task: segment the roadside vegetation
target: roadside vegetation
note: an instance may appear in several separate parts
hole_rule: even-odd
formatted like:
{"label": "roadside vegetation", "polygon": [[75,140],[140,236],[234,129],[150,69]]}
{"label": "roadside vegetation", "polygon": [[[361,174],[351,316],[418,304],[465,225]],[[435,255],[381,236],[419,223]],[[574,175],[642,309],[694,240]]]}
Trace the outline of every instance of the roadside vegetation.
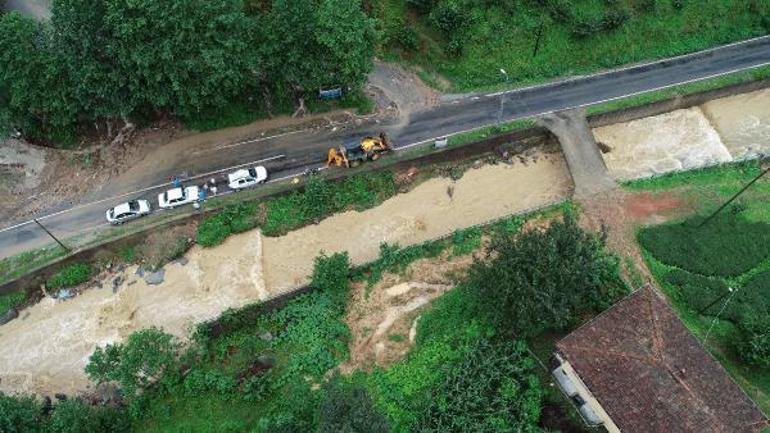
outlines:
{"label": "roadside vegetation", "polygon": [[356,210],[360,211],[376,206],[396,193],[397,187],[392,172],[387,170],[366,174],[356,174],[336,182],[331,182],[320,176],[312,176],[306,179],[303,189],[283,196],[266,200],[261,203],[240,203],[227,206],[214,216],[205,219],[198,225],[197,243],[207,247],[221,244],[230,234],[242,232],[259,226],[266,236],[279,236],[307,224],[317,222],[332,214],[347,210]]}
{"label": "roadside vegetation", "polygon": [[457,91],[537,82],[556,77],[587,73],[624,64],[685,53],[770,33],[770,4],[756,0],[739,3],[723,0],[705,2],[689,0],[593,0],[577,2],[561,0],[541,0],[494,3],[468,0],[379,0],[373,3],[383,29],[383,43],[389,56],[419,67],[427,81]]}
{"label": "roadside vegetation", "polygon": [[[383,245],[380,260],[352,269],[346,254],[318,257],[312,277],[313,292],[297,296],[275,309],[257,305],[227,312],[215,321],[198,325],[192,343],[182,344],[158,329],[140,330],[123,343],[98,348],[85,371],[95,382],[115,382],[123,389],[125,408],[82,410],[71,416],[71,424],[93,426],[88,431],[219,432],[316,432],[363,431],[370,432],[447,431],[449,425],[471,427],[475,431],[539,431],[543,423],[542,406],[566,403],[544,385],[548,378],[529,346],[541,347],[605,307],[627,290],[618,276],[618,261],[607,253],[597,235],[585,233],[576,224],[569,205],[540,213],[553,220],[544,228],[520,232],[527,218],[511,216],[487,227],[466,229],[444,239],[406,248]],[[349,358],[350,331],[345,321],[351,284],[356,281],[374,283],[384,272],[399,273],[419,258],[435,256],[442,252],[463,255],[475,252],[481,257],[460,284],[432,303],[419,320],[415,345],[404,359],[390,366],[343,375],[334,371]],[[0,421],[24,419],[33,431],[40,431],[64,411],[61,402],[47,415],[38,403],[3,395],[7,410],[0,412]],[[553,308],[527,312],[528,307],[512,301],[518,297],[531,299],[545,286]],[[514,324],[504,318],[521,314]]]}
{"label": "roadside vegetation", "polygon": [[635,190],[676,191],[696,204],[697,215],[662,225],[642,228],[637,235],[648,266],[687,326],[720,361],[753,400],[767,413],[770,409],[770,271],[770,249],[767,242],[770,225],[770,207],[766,200],[770,187],[766,179],[759,181],[733,204],[704,224],[704,218],[761,171],[756,160],[630,183],[628,187]]}

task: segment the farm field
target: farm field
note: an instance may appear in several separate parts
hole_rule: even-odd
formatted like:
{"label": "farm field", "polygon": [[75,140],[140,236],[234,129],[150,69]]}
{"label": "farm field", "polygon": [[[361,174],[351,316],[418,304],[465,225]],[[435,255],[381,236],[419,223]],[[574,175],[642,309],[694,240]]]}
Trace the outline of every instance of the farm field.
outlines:
{"label": "farm field", "polygon": [[770,411],[770,360],[768,349],[770,302],[770,249],[767,239],[770,234],[770,179],[760,180],[720,214],[701,226],[707,216],[760,172],[759,163],[752,161],[629,183],[626,188],[637,192],[644,191],[654,195],[672,195],[688,204],[692,212],[660,225],[649,225],[638,230],[638,239],[644,259],[650,271],[687,326],[710,352],[722,363],[744,390],[766,413]]}

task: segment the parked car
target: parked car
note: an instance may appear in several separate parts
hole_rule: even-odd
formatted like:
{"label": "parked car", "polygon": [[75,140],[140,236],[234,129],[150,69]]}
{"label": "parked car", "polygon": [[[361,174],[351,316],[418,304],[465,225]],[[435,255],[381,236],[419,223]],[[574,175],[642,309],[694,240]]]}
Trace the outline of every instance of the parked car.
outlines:
{"label": "parked car", "polygon": [[257,166],[249,169],[241,169],[229,174],[228,175],[228,186],[231,188],[236,190],[253,186],[265,182],[268,177],[268,173],[265,167],[261,166]]}
{"label": "parked car", "polygon": [[151,213],[151,208],[150,203],[146,200],[133,200],[118,205],[106,211],[106,218],[109,223],[114,224],[121,224],[125,222]]}
{"label": "parked car", "polygon": [[160,208],[172,208],[197,201],[199,197],[199,188],[196,186],[189,186],[187,187],[179,187],[171,189],[158,195],[158,200]]}

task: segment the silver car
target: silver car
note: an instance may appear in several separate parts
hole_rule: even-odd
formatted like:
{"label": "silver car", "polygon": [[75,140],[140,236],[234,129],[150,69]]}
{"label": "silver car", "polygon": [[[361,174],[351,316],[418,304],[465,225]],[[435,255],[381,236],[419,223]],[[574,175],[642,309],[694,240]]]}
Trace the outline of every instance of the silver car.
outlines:
{"label": "silver car", "polygon": [[125,222],[151,213],[151,208],[150,203],[146,200],[134,200],[120,204],[106,211],[106,218],[108,222],[115,225],[124,223]]}

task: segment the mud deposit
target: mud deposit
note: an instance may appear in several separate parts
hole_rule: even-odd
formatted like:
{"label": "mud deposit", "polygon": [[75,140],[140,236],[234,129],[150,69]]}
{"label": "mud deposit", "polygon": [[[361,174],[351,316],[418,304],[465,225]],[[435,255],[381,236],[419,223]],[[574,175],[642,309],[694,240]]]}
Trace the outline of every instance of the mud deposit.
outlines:
{"label": "mud deposit", "polygon": [[89,383],[83,370],[96,346],[121,341],[132,332],[150,326],[160,327],[184,340],[194,324],[215,317],[228,308],[236,308],[259,299],[267,299],[267,294],[261,276],[261,250],[259,231],[231,238],[221,246],[205,250],[195,246],[187,255],[188,263],[175,262],[165,266],[165,281],[158,285],[149,285],[137,273],[137,267],[129,267],[104,279],[98,288],[88,289],[74,299],[63,301],[48,298],[21,312],[20,318],[0,327],[0,389],[7,392],[50,394],[56,392],[73,393],[85,389]]}

